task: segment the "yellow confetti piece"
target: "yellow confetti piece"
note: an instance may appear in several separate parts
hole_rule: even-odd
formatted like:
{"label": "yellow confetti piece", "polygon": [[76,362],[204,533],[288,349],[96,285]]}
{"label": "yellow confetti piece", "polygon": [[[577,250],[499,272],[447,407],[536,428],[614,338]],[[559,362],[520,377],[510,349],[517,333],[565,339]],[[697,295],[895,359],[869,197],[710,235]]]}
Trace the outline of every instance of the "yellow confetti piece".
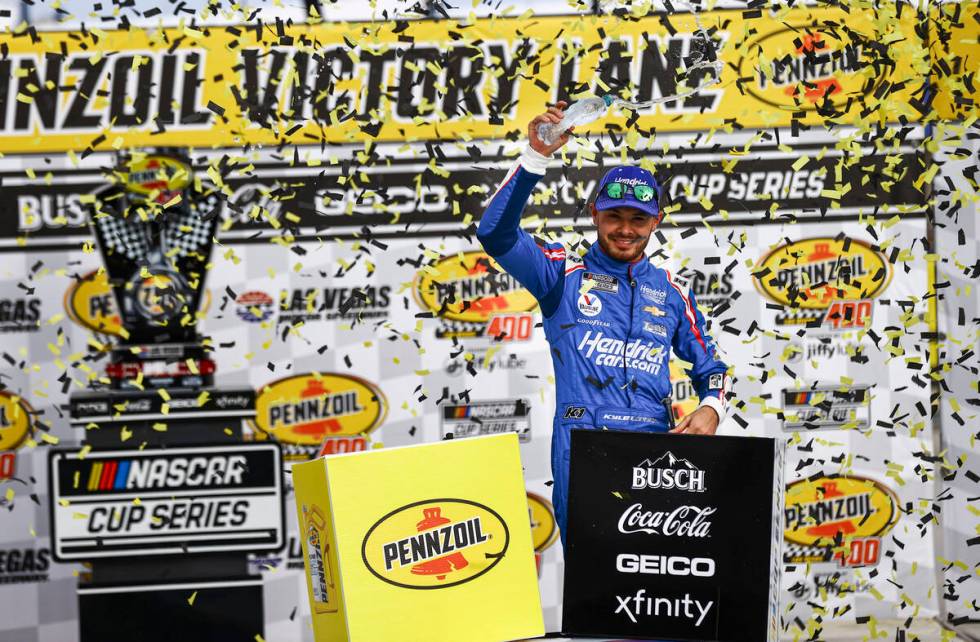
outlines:
{"label": "yellow confetti piece", "polygon": [[187,601],[189,605],[193,606],[195,600],[198,592],[194,591],[189,597]]}

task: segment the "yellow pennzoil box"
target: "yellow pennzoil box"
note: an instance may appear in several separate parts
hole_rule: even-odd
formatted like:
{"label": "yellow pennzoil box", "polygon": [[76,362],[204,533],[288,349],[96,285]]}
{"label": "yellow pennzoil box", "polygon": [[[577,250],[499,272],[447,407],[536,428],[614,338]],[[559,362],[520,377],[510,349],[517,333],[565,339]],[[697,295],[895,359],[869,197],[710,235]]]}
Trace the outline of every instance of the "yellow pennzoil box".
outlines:
{"label": "yellow pennzoil box", "polygon": [[416,640],[429,642],[494,641],[522,639],[544,635],[544,630],[525,487],[516,433],[328,456],[292,467],[292,472],[316,642]]}

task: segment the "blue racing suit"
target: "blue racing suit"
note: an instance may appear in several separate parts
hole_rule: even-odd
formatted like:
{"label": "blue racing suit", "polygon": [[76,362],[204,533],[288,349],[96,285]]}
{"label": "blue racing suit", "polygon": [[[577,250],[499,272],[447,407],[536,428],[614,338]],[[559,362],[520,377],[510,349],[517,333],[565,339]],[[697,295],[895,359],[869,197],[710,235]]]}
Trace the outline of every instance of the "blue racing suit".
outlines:
{"label": "blue racing suit", "polygon": [[720,360],[689,286],[679,277],[643,259],[627,264],[606,256],[597,242],[581,257],[557,243],[539,243],[520,227],[521,214],[537,182],[544,174],[549,160],[528,147],[493,195],[480,221],[477,236],[487,253],[536,297],[542,311],[544,331],[551,347],[556,383],[556,406],[552,440],[553,500],[562,537],[566,528],[570,429],[588,427],[626,430],[667,431],[669,423],[664,401],[670,397],[671,387],[668,362],[670,350],[693,366],[688,373],[702,402],[725,418],[726,365]]}

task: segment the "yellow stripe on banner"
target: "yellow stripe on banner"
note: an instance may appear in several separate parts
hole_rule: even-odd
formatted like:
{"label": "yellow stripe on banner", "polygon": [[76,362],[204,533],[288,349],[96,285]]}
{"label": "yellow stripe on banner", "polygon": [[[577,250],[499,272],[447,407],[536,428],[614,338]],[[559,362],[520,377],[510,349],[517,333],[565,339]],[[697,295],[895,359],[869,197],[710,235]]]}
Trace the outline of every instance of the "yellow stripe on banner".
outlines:
{"label": "yellow stripe on banner", "polygon": [[[588,17],[588,26],[566,16],[477,19],[465,30],[452,20],[323,23],[285,26],[283,31],[210,26],[207,31],[139,28],[103,32],[97,39],[82,32],[21,32],[0,34],[0,93],[11,97],[10,108],[0,113],[0,153],[14,153],[169,146],[193,147],[393,141],[494,139],[523,128],[568,86],[584,86],[583,95],[609,93],[598,68],[610,60],[631,101],[644,102],[685,91],[675,80],[672,58],[689,54],[697,25],[691,13],[671,14],[672,34],[656,16],[624,21],[616,16]],[[633,129],[671,131],[780,127],[823,124],[818,108],[842,111],[835,124],[921,119],[910,103],[930,65],[929,50],[915,28],[919,18],[914,10],[896,11],[900,3],[884,3],[873,12],[862,7],[799,7],[754,17],[735,9],[703,12],[699,20],[716,31],[723,71],[720,83],[681,99],[638,110]],[[606,117],[579,130],[584,133],[603,132],[609,126],[625,129],[632,114],[615,107]],[[148,101],[126,100],[129,86],[152,84],[156,90]],[[310,42],[329,64],[308,63]],[[831,63],[809,64],[815,50]],[[427,64],[446,56],[448,65]],[[957,43],[971,34],[958,30]],[[327,95],[316,88],[329,85],[333,87]],[[886,56],[891,65],[875,64]]]}
{"label": "yellow stripe on banner", "polygon": [[88,490],[93,491],[98,490],[99,481],[101,477],[103,462],[97,462],[92,465],[88,485]]}

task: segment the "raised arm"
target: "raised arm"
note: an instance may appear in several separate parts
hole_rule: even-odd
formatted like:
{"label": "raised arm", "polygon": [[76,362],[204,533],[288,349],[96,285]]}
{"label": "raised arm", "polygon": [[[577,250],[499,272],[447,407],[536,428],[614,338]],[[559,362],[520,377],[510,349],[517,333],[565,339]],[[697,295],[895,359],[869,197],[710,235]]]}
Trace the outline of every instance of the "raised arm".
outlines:
{"label": "raised arm", "polygon": [[492,196],[480,220],[477,237],[488,254],[492,257],[536,297],[545,316],[551,316],[557,308],[564,281],[565,249],[559,244],[539,244],[519,225],[527,202],[538,180],[545,174],[550,155],[569,140],[567,132],[552,145],[546,145],[537,135],[537,126],[543,122],[557,123],[563,115],[564,102],[560,102],[532,120],[528,127],[528,145]]}

